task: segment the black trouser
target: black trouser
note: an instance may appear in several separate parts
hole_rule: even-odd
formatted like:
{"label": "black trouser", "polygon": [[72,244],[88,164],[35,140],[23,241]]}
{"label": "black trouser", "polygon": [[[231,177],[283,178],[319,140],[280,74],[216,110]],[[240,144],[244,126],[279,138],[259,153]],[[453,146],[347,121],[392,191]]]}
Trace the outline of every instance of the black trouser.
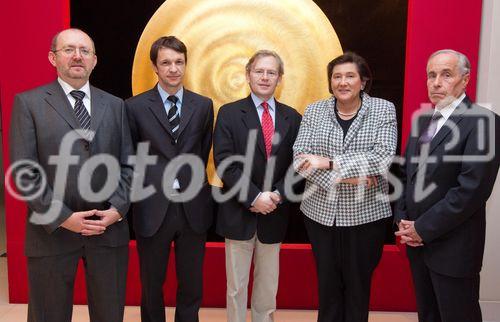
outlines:
{"label": "black trouser", "polygon": [[122,322],[125,302],[125,293],[128,262],[128,245],[118,247],[86,246],[71,253],[52,256],[36,257],[28,257],[29,296],[28,313],[28,322],[70,322],[72,317],[74,283],[79,260],[83,259],[85,270],[89,313],[91,322]]}
{"label": "black trouser", "polygon": [[408,247],[408,256],[410,263],[415,289],[419,322],[482,322],[482,317],[479,302],[479,289],[480,283],[479,274],[475,276],[467,278],[459,278],[443,275],[430,270],[424,262],[423,253],[423,247],[412,248]]}
{"label": "black trouser", "polygon": [[305,224],[315,258],[318,278],[319,302],[318,322],[368,322],[368,317],[371,281],[372,274],[381,257],[385,238],[386,219],[379,220],[371,223],[349,227],[325,226],[305,217]]}
{"label": "black trouser", "polygon": [[166,216],[159,230],[151,237],[145,238],[137,235],[137,245],[139,256],[142,289],[141,310],[141,322],[162,322],[166,321],[163,288],[166,277],[171,241],[175,246],[175,253],[176,271],[178,286],[177,285],[175,322],[198,322],[198,312],[202,301],[203,287],[202,282],[206,235],[194,232],[190,227],[181,204],[171,202],[168,208]]}

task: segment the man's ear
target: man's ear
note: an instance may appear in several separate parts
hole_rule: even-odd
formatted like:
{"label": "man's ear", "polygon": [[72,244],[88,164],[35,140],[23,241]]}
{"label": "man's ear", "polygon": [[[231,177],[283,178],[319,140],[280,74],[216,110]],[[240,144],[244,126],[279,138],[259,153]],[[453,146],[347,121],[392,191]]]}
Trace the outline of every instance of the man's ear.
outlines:
{"label": "man's ear", "polygon": [[48,59],[52,66],[56,67],[56,54],[54,52],[50,51],[48,53]]}

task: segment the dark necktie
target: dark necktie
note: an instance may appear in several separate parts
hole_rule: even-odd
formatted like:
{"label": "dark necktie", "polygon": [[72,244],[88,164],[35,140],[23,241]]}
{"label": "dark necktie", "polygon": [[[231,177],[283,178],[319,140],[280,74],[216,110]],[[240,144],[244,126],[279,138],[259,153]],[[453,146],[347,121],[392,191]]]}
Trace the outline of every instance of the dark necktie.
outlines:
{"label": "dark necktie", "polygon": [[91,118],[83,102],[83,99],[85,95],[84,91],[74,90],[70,92],[70,94],[76,101],[74,107],[74,112],[78,121],[80,124],[81,128],[85,130],[89,130],[90,128],[90,124]]}
{"label": "dark necktie", "polygon": [[439,111],[435,111],[435,112],[430,121],[426,129],[424,130],[419,138],[419,145],[422,145],[431,142],[432,139],[436,133],[438,121],[443,117],[441,113]]}
{"label": "dark necktie", "polygon": [[166,99],[171,102],[171,106],[167,114],[167,116],[171,129],[174,139],[177,139],[180,121],[180,117],[178,112],[178,108],[176,104],[178,100],[178,99],[175,95],[171,95]]}
{"label": "dark necktie", "polygon": [[268,159],[271,153],[272,145],[272,140],[274,132],[274,126],[272,118],[269,111],[269,107],[268,103],[264,101],[261,105],[264,109],[262,116],[261,123],[264,139],[266,152],[266,156]]}

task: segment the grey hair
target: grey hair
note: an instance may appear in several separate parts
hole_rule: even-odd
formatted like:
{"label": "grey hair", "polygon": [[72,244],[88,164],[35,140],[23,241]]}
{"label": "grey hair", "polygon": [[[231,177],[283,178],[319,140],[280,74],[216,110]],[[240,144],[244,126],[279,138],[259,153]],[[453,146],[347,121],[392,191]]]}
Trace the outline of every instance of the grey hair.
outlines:
{"label": "grey hair", "polygon": [[264,57],[268,57],[270,56],[275,58],[278,63],[278,73],[280,76],[284,74],[284,64],[281,58],[275,51],[269,50],[259,50],[251,57],[245,67],[246,71],[249,73],[252,66],[255,61],[259,58]]}
{"label": "grey hair", "polygon": [[458,59],[458,66],[462,74],[462,75],[466,75],[470,73],[471,67],[469,59],[463,54],[455,50],[451,49],[443,49],[435,52],[431,54],[428,60],[428,62],[434,57],[440,54],[454,54]]}
{"label": "grey hair", "polygon": [[74,31],[78,31],[83,33],[87,35],[91,41],[92,45],[92,49],[95,53],[95,45],[93,40],[87,33],[80,29],[76,28],[67,28],[69,29],[62,30],[55,34],[53,38],[52,39],[50,47],[50,51],[55,52],[57,49],[57,44],[58,38],[61,33],[66,31],[69,30]]}

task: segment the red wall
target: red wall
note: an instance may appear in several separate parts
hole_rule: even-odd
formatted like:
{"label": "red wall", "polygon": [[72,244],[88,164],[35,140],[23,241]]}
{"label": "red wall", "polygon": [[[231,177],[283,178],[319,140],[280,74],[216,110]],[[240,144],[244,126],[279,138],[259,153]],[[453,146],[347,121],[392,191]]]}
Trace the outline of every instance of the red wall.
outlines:
{"label": "red wall", "polygon": [[402,146],[404,147],[410,131],[412,113],[420,108],[420,104],[428,102],[426,86],[426,63],[430,54],[438,50],[448,48],[457,50],[465,54],[471,62],[471,76],[467,93],[474,101],[476,92],[477,74],[481,22],[482,0],[409,0],[407,27],[406,59],[404,89],[403,108]]}
{"label": "red wall", "polygon": [[[8,147],[7,136],[13,97],[17,93],[53,80],[56,75],[46,58],[51,38],[57,31],[69,26],[69,0],[16,0],[12,1],[2,1],[0,15],[1,48],[0,53],[0,93],[1,99],[4,169],[8,166]],[[425,83],[425,71],[426,59],[433,51],[444,48],[453,48],[466,54],[472,62],[472,73],[468,93],[474,100],[475,94],[482,0],[409,0],[403,116],[403,146],[409,131],[411,115],[427,99]],[[403,253],[397,247],[387,246],[381,263],[374,276],[374,287],[371,308],[382,310],[414,310],[414,301],[407,263]],[[313,308],[317,303],[312,256],[308,246],[286,246],[281,256],[283,270],[278,304],[282,307]],[[27,299],[26,261],[23,254],[25,207],[6,193],[5,198],[7,234],[9,294],[11,303],[25,303]],[[223,248],[219,245],[209,245],[205,270],[206,276],[205,286],[206,294],[203,305],[223,306],[224,301]],[[132,242],[129,281],[127,292],[127,304],[138,304],[139,289],[135,246]],[[77,283],[75,300],[81,304],[85,301],[81,272]],[[173,288],[171,283],[167,290],[170,304],[173,300]],[[303,281],[298,286],[292,287],[298,281]],[[174,282],[170,273],[169,281]]]}
{"label": "red wall", "polygon": [[[55,73],[47,58],[52,36],[58,31],[69,26],[69,0],[53,0],[49,1],[35,0],[12,0],[1,2],[0,19],[1,48],[0,53],[0,93],[1,97],[3,165],[5,170],[9,164],[8,153],[8,132],[13,98],[16,93],[47,83],[55,78]],[[9,291],[10,301],[14,303],[26,302],[27,294],[26,260],[23,255],[23,249],[25,218],[25,206],[20,202],[12,198],[9,194],[5,192],[5,204],[7,236],[8,270]]]}

